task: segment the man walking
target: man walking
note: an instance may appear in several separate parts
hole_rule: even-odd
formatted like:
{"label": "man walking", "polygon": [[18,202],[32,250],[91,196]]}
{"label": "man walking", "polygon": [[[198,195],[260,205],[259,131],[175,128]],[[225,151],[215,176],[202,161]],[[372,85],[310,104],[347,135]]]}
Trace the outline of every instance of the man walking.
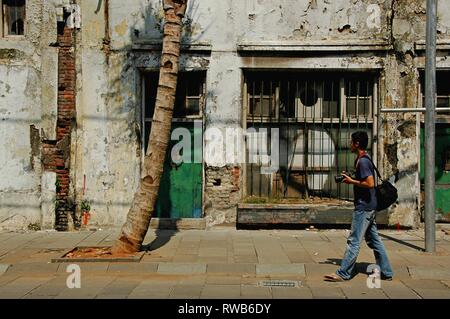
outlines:
{"label": "man walking", "polygon": [[368,141],[368,136],[366,132],[359,131],[352,134],[350,147],[352,152],[357,155],[355,162],[355,179],[343,173],[344,179],[344,183],[354,185],[354,202],[355,208],[353,216],[350,235],[347,241],[347,248],[339,269],[334,274],[326,275],[325,281],[340,282],[353,278],[357,258],[359,253],[361,243],[364,238],[368,246],[373,250],[377,264],[380,268],[381,272],[381,278],[385,280],[392,280],[393,274],[385,248],[378,233],[376,222],[376,211],[377,203],[376,196],[374,167],[366,152]]}

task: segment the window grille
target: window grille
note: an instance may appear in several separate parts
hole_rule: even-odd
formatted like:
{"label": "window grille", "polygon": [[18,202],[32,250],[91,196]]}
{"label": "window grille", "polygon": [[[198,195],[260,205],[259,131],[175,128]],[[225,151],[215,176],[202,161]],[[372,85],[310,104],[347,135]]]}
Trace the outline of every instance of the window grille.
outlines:
{"label": "window grille", "polygon": [[[205,90],[206,72],[202,71],[193,71],[191,72],[180,72],[178,78],[175,102],[173,116],[173,122],[191,123],[195,120],[201,120],[205,101]],[[144,95],[143,100],[143,121],[144,127],[143,134],[144,148],[146,152],[155,106],[159,76],[159,72],[145,72],[143,78],[143,82],[142,86]]]}
{"label": "window grille", "polygon": [[[316,196],[349,200],[353,199],[353,188],[343,184],[336,184],[334,178],[344,170],[349,171],[353,170],[355,156],[350,151],[349,146],[352,132],[363,130],[367,132],[371,140],[368,149],[370,154],[372,147],[373,116],[375,107],[376,75],[369,73],[332,73],[245,71],[244,103],[247,131],[247,138],[246,193],[247,197],[279,198],[284,199]],[[275,171],[271,170],[271,139],[272,129],[278,129],[280,138],[278,145],[280,157],[279,168]]]}

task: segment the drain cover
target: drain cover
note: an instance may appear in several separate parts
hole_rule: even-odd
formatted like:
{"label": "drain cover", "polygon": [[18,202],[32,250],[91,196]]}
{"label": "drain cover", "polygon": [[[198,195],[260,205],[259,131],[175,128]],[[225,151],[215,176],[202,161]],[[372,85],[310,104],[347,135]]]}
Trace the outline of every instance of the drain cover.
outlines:
{"label": "drain cover", "polygon": [[285,287],[290,288],[299,287],[299,283],[298,281],[280,280],[271,280],[269,281],[262,281],[260,284],[261,286],[266,287]]}

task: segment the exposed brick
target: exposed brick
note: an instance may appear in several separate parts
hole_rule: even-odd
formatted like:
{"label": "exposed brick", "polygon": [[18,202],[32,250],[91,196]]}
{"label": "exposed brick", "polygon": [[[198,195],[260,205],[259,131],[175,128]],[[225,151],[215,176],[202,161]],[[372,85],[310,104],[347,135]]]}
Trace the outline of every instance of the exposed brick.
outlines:
{"label": "exposed brick", "polygon": [[[64,231],[68,229],[68,216],[71,212],[68,204],[68,200],[70,184],[70,172],[69,161],[70,152],[65,148],[70,147],[70,135],[72,128],[73,120],[76,108],[75,90],[76,84],[76,64],[74,50],[74,37],[73,30],[64,27],[63,34],[58,35],[59,52],[58,57],[58,116],[56,134],[57,132],[57,145],[52,148],[47,146],[45,164],[47,169],[51,169],[56,172],[58,180],[59,186],[57,197],[60,205],[56,213],[56,224],[55,228],[60,231]],[[65,139],[68,139],[67,143]]]}

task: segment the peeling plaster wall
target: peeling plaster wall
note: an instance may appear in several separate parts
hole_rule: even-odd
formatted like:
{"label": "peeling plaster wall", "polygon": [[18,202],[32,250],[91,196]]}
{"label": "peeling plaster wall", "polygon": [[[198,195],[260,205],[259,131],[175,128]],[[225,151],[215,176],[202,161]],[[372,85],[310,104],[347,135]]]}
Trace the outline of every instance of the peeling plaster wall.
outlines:
{"label": "peeling plaster wall", "polygon": [[[85,1],[80,4],[83,15],[82,35],[82,50],[78,57],[81,64],[77,116],[78,129],[77,134],[76,165],[76,193],[79,200],[86,199],[92,202],[92,214],[90,223],[100,225],[121,225],[125,220],[126,215],[139,180],[140,162],[140,146],[137,131],[140,125],[136,100],[137,80],[137,71],[133,66],[134,59],[131,52],[115,50],[111,50],[107,56],[104,49],[103,42],[105,35],[105,19],[103,7],[97,12],[97,1]],[[128,5],[123,7],[123,2],[116,2],[110,1],[110,12],[111,16],[118,10],[123,13],[128,11]],[[111,23],[111,31],[116,27]]]}
{"label": "peeling plaster wall", "polygon": [[[225,129],[242,126],[242,68],[257,68],[355,70],[378,70],[380,74],[380,107],[412,107],[417,105],[419,68],[424,67],[424,52],[417,48],[417,43],[425,39],[425,0],[225,0],[190,0],[184,28],[183,43],[209,46],[210,50],[201,52],[189,49],[181,55],[181,70],[207,69],[207,96],[205,114],[205,128]],[[139,182],[141,163],[141,71],[158,69],[160,52],[156,44],[162,41],[163,13],[160,0],[131,0],[127,1],[109,0],[108,18],[103,7],[107,1],[78,1],[82,14],[82,29],[77,35],[76,61],[77,69],[77,127],[72,136],[71,176],[77,201],[84,199],[92,201],[92,223],[100,225],[122,225]],[[53,45],[56,41],[55,1],[29,0],[27,4],[27,34],[24,39],[0,38],[0,135],[5,142],[1,153],[0,210],[0,226],[25,227],[30,223],[42,223],[51,226],[52,175],[42,169],[41,141],[55,140],[57,112],[57,81],[58,51]],[[401,202],[390,211],[390,223],[417,226],[419,189],[418,176],[418,136],[416,116],[411,114],[380,114],[378,120],[378,157],[385,176],[396,176]],[[242,194],[242,173],[240,167],[226,157],[224,151],[216,154],[221,161],[206,159],[204,213],[209,225],[233,220],[237,204]],[[340,49],[325,53],[272,53],[274,46],[287,44],[302,45],[340,45]],[[438,1],[438,39],[450,40],[450,9],[444,1]],[[385,51],[351,51],[352,45],[392,45],[393,49]],[[236,47],[254,45],[263,46],[267,52],[241,54]],[[438,67],[450,67],[447,51],[438,51]],[[221,177],[224,183],[220,193],[208,179]],[[107,17],[110,25],[104,25]]]}
{"label": "peeling plaster wall", "polygon": [[[232,0],[224,1],[204,0],[200,1],[190,0],[182,43],[209,44],[212,53],[183,52],[181,60],[181,69],[207,69],[207,97],[205,113],[205,128],[242,127],[242,68],[277,68],[292,69],[317,68],[335,70],[378,70],[380,74],[380,107],[416,106],[417,102],[418,67],[423,66],[423,56],[415,51],[415,43],[425,38],[425,0],[404,1],[398,0],[341,0],[337,1],[319,0]],[[94,200],[98,223],[118,223],[124,219],[139,179],[140,163],[140,69],[159,69],[159,49],[145,47],[162,41],[163,11],[159,0],[131,0],[124,7],[119,0],[110,0],[110,65],[106,66],[102,43],[104,32],[102,9],[95,14],[96,4],[83,2],[83,67],[82,114],[79,114],[81,147],[77,169],[77,190],[81,189],[81,175],[88,174],[87,195]],[[390,211],[390,223],[395,224],[399,222],[406,226],[416,226],[418,221],[418,135],[415,115],[380,114],[378,120],[378,156],[386,177],[396,175],[401,203]],[[239,54],[236,46],[256,44],[269,46],[287,43],[328,45],[335,44],[357,45],[362,43],[392,45],[394,50],[371,52],[336,51],[318,56],[312,53],[289,58],[260,54],[256,56]],[[233,220],[233,210],[241,195],[242,187],[228,187],[234,191],[227,196],[227,209],[221,209],[221,199],[212,199],[215,187],[205,183],[205,216],[210,224]],[[220,161],[206,161],[206,177],[224,174],[224,180],[230,180],[228,171],[237,164],[227,160],[224,152],[216,154]],[[449,39],[450,9],[439,0],[439,39]],[[445,54],[439,60],[438,65],[449,64]]]}
{"label": "peeling plaster wall", "polygon": [[[394,51],[387,54],[385,67],[382,74],[381,89],[381,107],[389,108],[396,107],[418,107],[420,93],[419,88],[419,74],[418,69],[424,68],[424,51],[415,50],[418,42],[424,42],[426,29],[426,1],[420,0],[413,1],[394,1],[392,7],[392,39]],[[420,116],[410,113],[401,114],[395,113],[380,114],[379,127],[379,153],[385,177],[395,176],[397,187],[399,191],[399,202],[390,209],[390,223],[394,225],[398,223],[404,226],[414,227],[418,225],[420,215],[418,211],[420,195],[419,168],[420,155],[419,150]],[[450,35],[444,27],[450,22],[449,17],[450,8],[443,5],[443,1],[439,1],[438,18],[439,24],[438,39],[449,39]],[[439,55],[449,56],[445,52],[438,52]],[[442,66],[442,62],[438,62],[438,67]]]}
{"label": "peeling plaster wall", "polygon": [[56,21],[54,8],[51,1],[31,0],[26,3],[27,16],[26,25],[26,36],[17,38],[0,38],[0,136],[1,142],[0,164],[0,228],[11,229],[25,229],[31,224],[41,224],[43,215],[41,189],[46,188],[47,183],[42,187],[41,143],[42,139],[52,139],[55,133],[56,122],[57,88],[57,51],[48,45],[56,40]]}

